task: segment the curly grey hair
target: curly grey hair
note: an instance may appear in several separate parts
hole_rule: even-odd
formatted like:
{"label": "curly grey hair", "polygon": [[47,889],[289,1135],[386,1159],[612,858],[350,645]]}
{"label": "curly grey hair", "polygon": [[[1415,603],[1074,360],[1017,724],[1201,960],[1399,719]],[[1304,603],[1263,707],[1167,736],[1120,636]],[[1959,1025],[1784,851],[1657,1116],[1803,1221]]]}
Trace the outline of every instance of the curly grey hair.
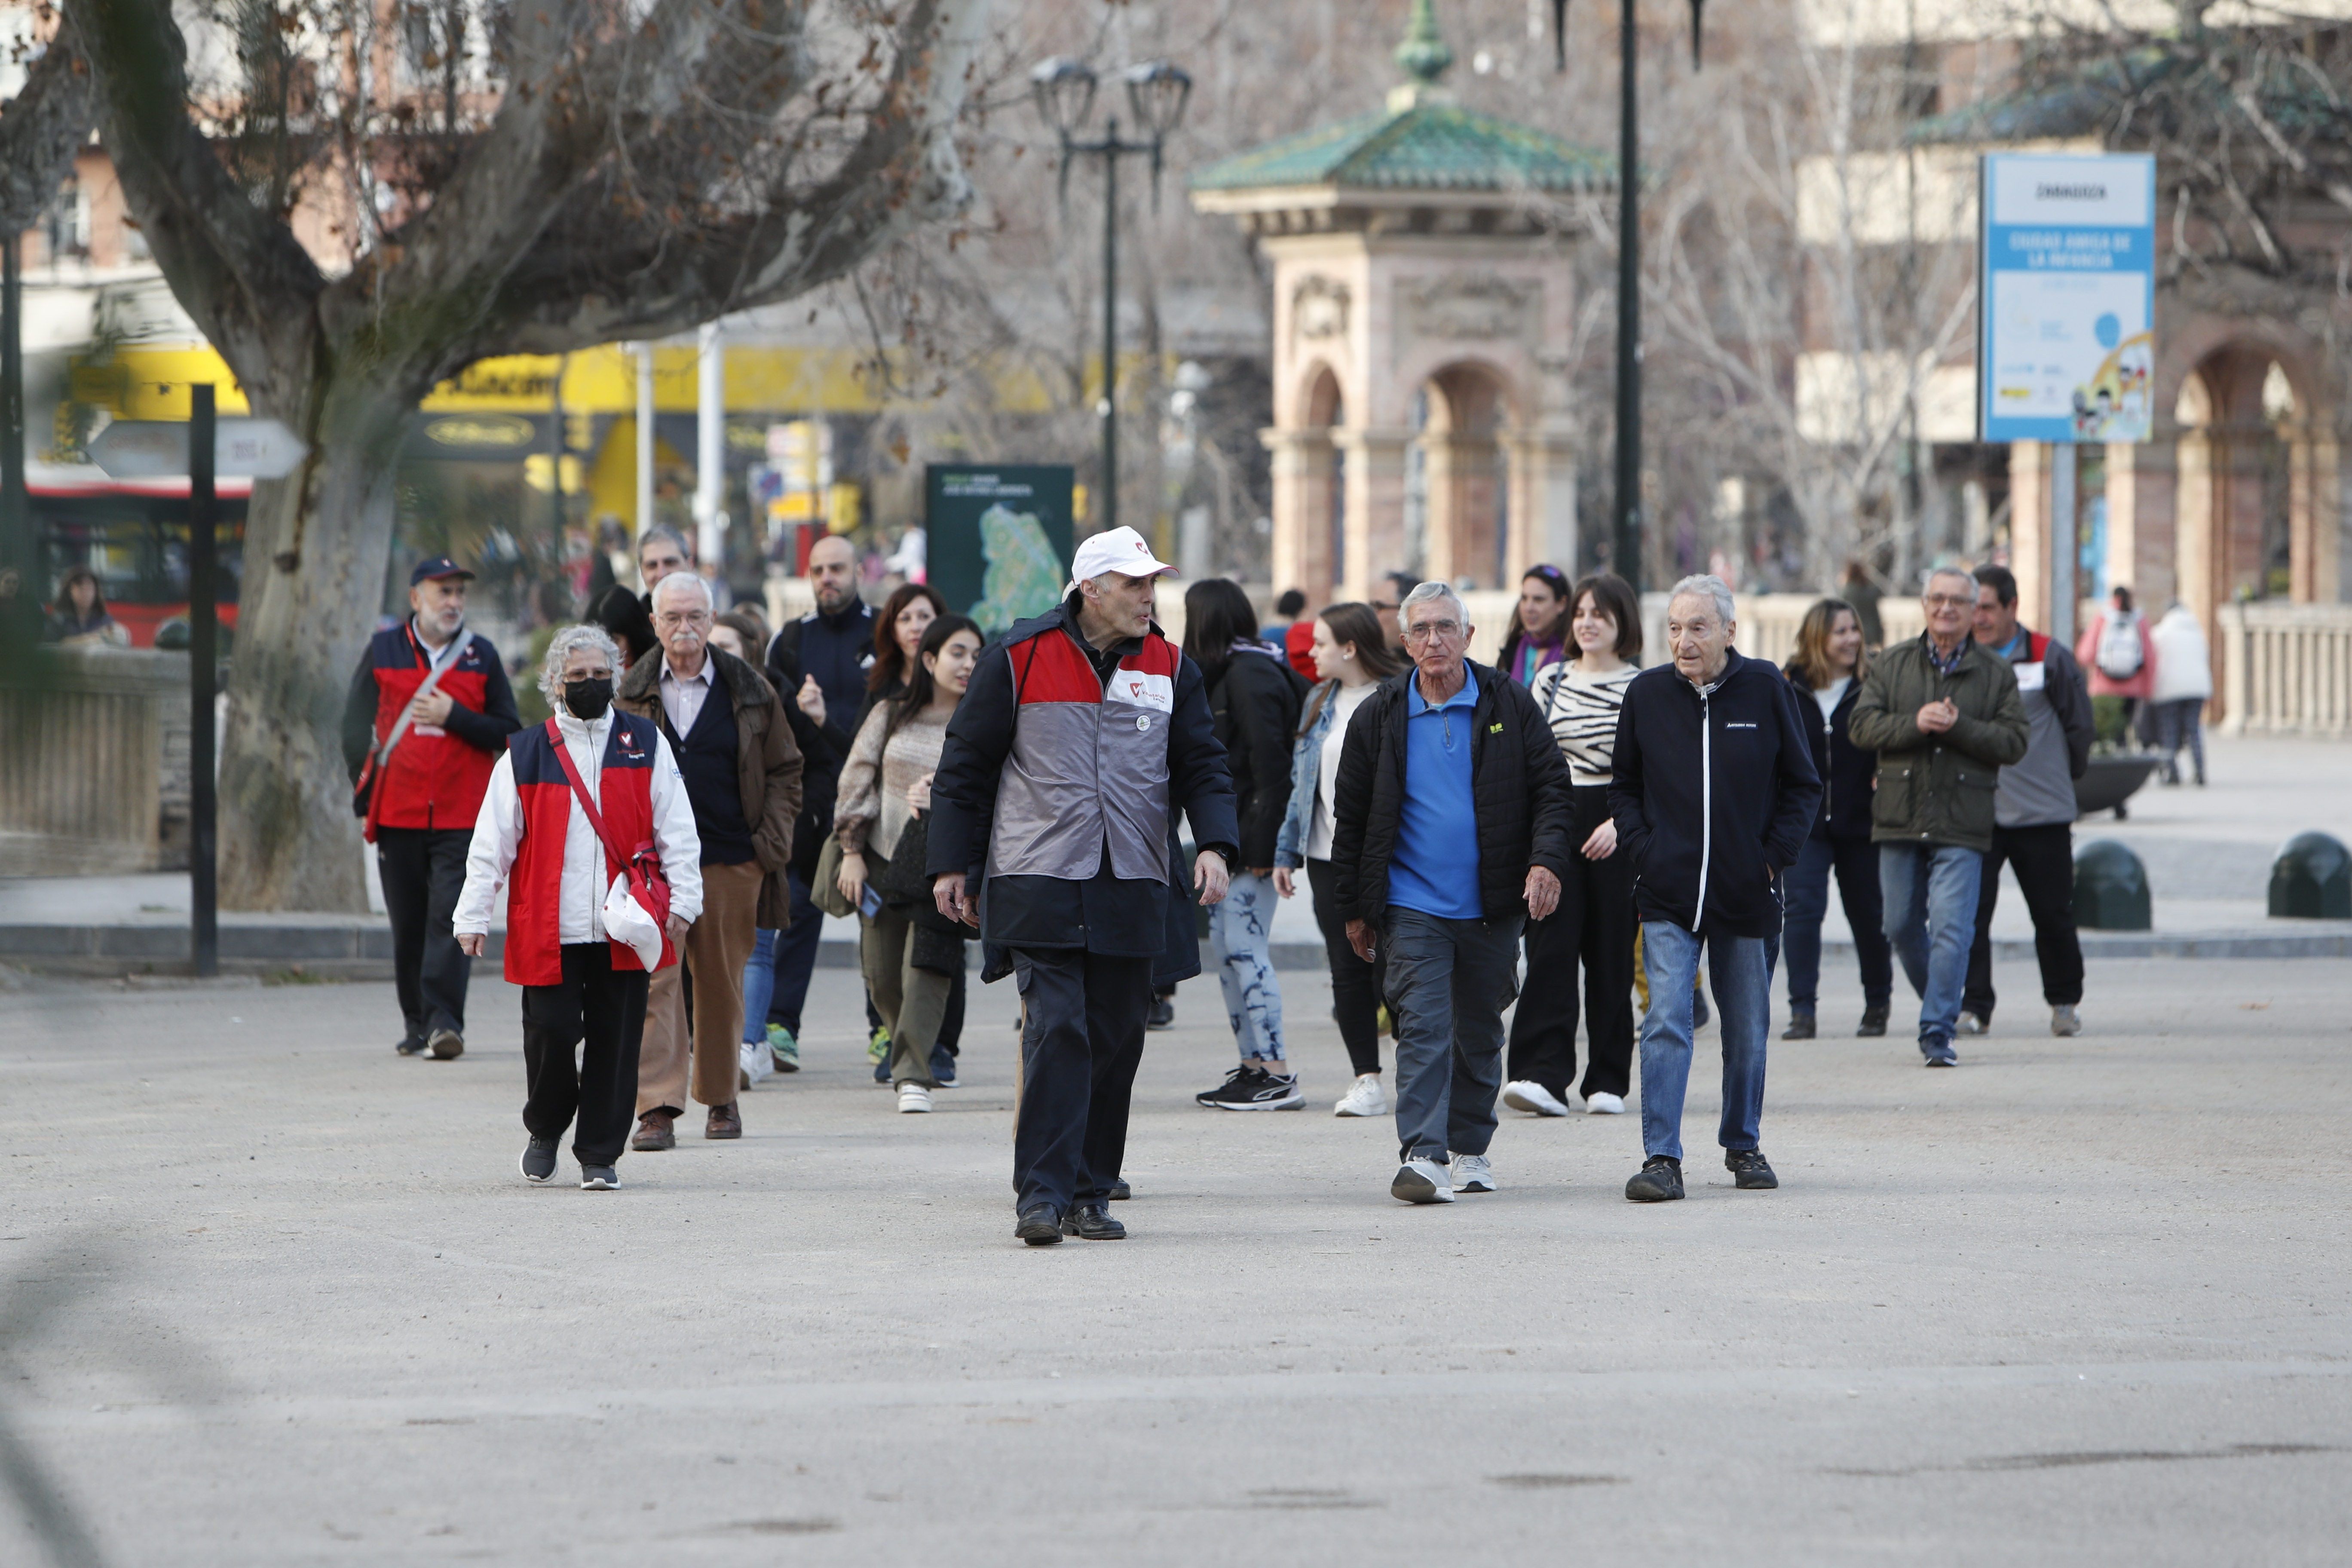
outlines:
{"label": "curly grey hair", "polygon": [[611,637],[602,627],[590,623],[562,626],[554,635],[548,647],[537,685],[552,710],[568,712],[562,700],[562,670],[571,654],[583,648],[603,653],[613,668],[616,686],[623,661],[620,650]]}
{"label": "curly grey hair", "polygon": [[1704,597],[1710,601],[1720,619],[1727,625],[1736,621],[1734,596],[1730,588],[1719,577],[1710,574],[1694,574],[1682,579],[1675,584],[1668,597],[1669,605],[1674,599],[1687,595]]}

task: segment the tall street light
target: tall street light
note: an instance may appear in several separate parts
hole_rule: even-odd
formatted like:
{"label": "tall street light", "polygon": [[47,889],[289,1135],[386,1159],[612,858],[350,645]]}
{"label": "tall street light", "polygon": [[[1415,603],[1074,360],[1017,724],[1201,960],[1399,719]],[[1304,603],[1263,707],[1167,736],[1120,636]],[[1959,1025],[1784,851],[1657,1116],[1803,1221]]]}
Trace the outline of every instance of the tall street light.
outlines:
{"label": "tall street light", "polygon": [[1033,97],[1039,114],[1057,135],[1062,153],[1060,181],[1066,197],[1069,163],[1076,154],[1101,157],[1106,178],[1103,237],[1104,301],[1101,416],[1101,528],[1118,527],[1118,476],[1115,391],[1116,359],[1118,161],[1123,155],[1147,155],[1150,162],[1156,198],[1165,140],[1181,127],[1193,81],[1182,68],[1164,61],[1145,62],[1122,72],[1133,119],[1150,133],[1147,141],[1122,141],[1117,115],[1108,118],[1102,138],[1089,141],[1077,138],[1090,115],[1098,83],[1095,71],[1082,61],[1056,57],[1040,63],[1032,72]]}
{"label": "tall street light", "polygon": [[[1637,84],[1638,46],[1636,0],[1620,0],[1621,100],[1619,179],[1620,185],[1615,477],[1612,565],[1638,594],[1642,585],[1643,511],[1641,488],[1643,445],[1641,395],[1643,354],[1641,338]],[[1557,69],[1567,69],[1565,26],[1567,0],[1553,0]],[[1700,68],[1704,0],[1690,0],[1693,69]]]}

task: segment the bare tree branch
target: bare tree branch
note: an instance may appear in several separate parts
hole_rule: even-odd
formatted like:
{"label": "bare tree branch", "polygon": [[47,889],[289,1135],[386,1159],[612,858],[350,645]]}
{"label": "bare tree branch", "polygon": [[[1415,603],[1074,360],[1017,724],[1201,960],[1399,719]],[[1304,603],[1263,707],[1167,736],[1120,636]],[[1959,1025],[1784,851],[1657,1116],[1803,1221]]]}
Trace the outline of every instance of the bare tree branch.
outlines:
{"label": "bare tree branch", "polygon": [[87,141],[97,112],[88,63],[69,18],[29,67],[23,87],[0,112],[0,232],[14,236],[35,224],[56,199],[60,185],[72,172],[74,154]]}

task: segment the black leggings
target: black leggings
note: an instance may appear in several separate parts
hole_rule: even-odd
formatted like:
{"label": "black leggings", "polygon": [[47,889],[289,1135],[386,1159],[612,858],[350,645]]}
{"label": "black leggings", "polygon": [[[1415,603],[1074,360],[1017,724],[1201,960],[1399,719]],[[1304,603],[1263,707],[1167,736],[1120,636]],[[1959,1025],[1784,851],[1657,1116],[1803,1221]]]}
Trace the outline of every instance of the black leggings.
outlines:
{"label": "black leggings", "polygon": [[1587,860],[1580,847],[1608,815],[1605,785],[1574,787],[1570,862],[1558,909],[1549,918],[1526,925],[1528,974],[1513,1017],[1507,1072],[1511,1080],[1533,1080],[1565,1100],[1577,1072],[1578,963],[1584,970],[1584,1012],[1590,1056],[1581,1092],[1628,1093],[1634,1037],[1632,999],[1633,938],[1637,928],[1630,854],[1622,848],[1604,860]]}
{"label": "black leggings", "polygon": [[1307,860],[1306,867],[1314,914],[1325,942],[1334,999],[1333,1013],[1356,1076],[1381,1072],[1377,1014],[1382,977],[1384,950],[1376,948],[1376,959],[1369,964],[1357,956],[1346,935],[1346,923],[1337,910],[1334,868],[1328,860]]}

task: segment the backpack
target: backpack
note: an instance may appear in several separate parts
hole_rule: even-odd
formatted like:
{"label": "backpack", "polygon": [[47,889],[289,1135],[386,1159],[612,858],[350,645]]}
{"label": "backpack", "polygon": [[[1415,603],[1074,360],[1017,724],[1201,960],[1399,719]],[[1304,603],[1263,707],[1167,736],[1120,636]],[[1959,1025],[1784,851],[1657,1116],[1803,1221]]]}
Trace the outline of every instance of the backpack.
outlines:
{"label": "backpack", "polygon": [[2095,649],[2095,662],[2102,675],[2116,681],[2128,681],[2141,670],[2145,657],[2138,614],[2135,611],[2113,613],[2104,620]]}

